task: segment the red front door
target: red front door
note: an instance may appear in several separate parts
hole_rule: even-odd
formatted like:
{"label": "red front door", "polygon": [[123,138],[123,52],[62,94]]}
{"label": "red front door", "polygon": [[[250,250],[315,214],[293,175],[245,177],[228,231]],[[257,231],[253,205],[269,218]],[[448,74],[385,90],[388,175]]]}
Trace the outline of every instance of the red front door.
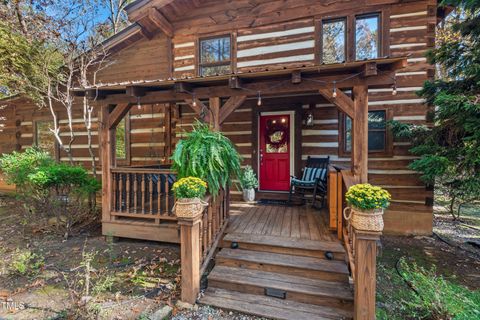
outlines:
{"label": "red front door", "polygon": [[272,115],[260,116],[260,141],[259,145],[260,165],[260,190],[285,191],[289,190],[290,182],[290,129],[291,121],[289,113],[281,115]]}

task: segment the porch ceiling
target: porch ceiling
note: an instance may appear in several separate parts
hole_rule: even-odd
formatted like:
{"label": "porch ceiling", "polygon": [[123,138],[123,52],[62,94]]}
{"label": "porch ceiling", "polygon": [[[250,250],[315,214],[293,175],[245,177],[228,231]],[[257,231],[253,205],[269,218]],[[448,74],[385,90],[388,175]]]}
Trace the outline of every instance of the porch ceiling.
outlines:
{"label": "porch ceiling", "polygon": [[88,87],[75,89],[76,95],[81,96],[85,94],[95,100],[102,100],[107,99],[106,103],[137,103],[137,97],[141,97],[142,103],[156,103],[180,101],[191,98],[193,94],[199,99],[212,97],[255,96],[261,91],[262,96],[313,92],[317,92],[321,88],[351,88],[356,85],[366,85],[370,87],[389,87],[394,83],[395,71],[407,66],[406,57],[395,57],[345,63],[324,65],[291,69],[271,70],[248,73],[237,73],[204,77],[194,77],[177,79],[173,78],[110,83],[101,83]]}

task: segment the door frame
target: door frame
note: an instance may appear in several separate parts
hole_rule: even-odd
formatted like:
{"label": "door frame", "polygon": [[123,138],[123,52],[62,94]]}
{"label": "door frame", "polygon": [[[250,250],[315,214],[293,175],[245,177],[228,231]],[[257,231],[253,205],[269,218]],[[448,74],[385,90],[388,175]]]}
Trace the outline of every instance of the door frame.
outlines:
{"label": "door frame", "polygon": [[[279,103],[281,104],[270,105],[270,104],[260,107],[254,106],[252,114],[252,168],[260,179],[260,170],[259,151],[259,119],[260,115],[290,114],[291,119],[290,138],[291,142],[290,155],[291,159],[290,164],[290,175],[298,175],[301,169],[301,153],[302,131],[302,116],[303,110],[301,104],[291,103],[287,105]],[[286,193],[289,191],[278,191],[260,190],[258,191],[280,193]]]}

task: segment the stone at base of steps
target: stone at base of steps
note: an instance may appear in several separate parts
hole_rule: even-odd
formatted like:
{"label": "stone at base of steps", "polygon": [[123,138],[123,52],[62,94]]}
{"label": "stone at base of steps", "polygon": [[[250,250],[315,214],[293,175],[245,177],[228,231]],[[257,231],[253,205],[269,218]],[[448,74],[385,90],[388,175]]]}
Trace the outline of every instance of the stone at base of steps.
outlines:
{"label": "stone at base of steps", "polygon": [[312,320],[335,319],[352,319],[352,312],[336,308],[307,304],[265,296],[255,295],[215,288],[208,288],[203,296],[200,300],[200,303],[224,309],[232,310],[269,318],[284,320]]}

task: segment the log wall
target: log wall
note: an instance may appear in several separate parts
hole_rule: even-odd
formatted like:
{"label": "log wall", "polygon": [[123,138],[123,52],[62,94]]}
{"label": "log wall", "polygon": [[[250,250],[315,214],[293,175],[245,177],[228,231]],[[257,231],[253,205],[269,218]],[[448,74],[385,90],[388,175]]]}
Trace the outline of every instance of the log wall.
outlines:
{"label": "log wall", "polygon": [[[143,80],[192,77],[197,74],[198,38],[207,35],[232,33],[233,70],[237,72],[251,72],[277,68],[310,66],[316,64],[318,57],[318,34],[318,18],[340,16],[354,13],[356,9],[350,1],[341,1],[333,5],[320,1],[313,4],[309,1],[262,1],[252,10],[250,1],[238,1],[228,2],[212,0],[204,3],[200,9],[194,9],[184,12],[179,19],[174,11],[165,14],[168,19],[172,19],[175,32],[171,42],[161,33],[149,40],[145,38],[112,55],[113,64],[98,74],[98,83]],[[381,10],[383,14],[384,35],[388,40],[384,50],[392,56],[408,56],[408,67],[397,73],[398,94],[394,97],[389,89],[369,89],[369,108],[386,110],[393,120],[421,124],[428,123],[427,112],[432,108],[414,93],[422,86],[424,81],[434,76],[433,67],[428,64],[424,55],[427,49],[433,47],[436,21],[436,2],[429,0],[400,3],[393,1],[366,1],[373,6],[365,8],[365,1],[355,2],[361,12]],[[432,208],[429,204],[434,192],[425,187],[415,172],[409,169],[408,164],[416,158],[408,152],[411,144],[407,141],[394,140],[393,145],[393,154],[386,156],[370,156],[369,161],[369,182],[388,188],[394,198],[392,205],[385,218],[388,231],[396,233],[430,233],[432,228]],[[168,112],[171,118],[172,148],[184,130],[189,130],[196,116],[187,105],[145,105],[139,110],[135,105],[130,112],[130,165],[165,163],[168,157],[167,139],[169,135],[165,128],[165,116]],[[340,116],[337,108],[325,101],[297,98],[291,100],[292,105],[300,105],[303,110],[313,112],[315,121],[313,127],[301,126],[302,136],[299,140],[302,160],[312,156],[330,156],[334,164],[349,165],[350,158],[339,154],[339,130]],[[255,101],[247,100],[244,105],[233,112],[222,125],[222,131],[234,142],[244,159],[244,165],[251,164],[256,155],[253,138],[256,130],[251,116],[256,107]],[[50,118],[49,111],[37,107],[25,100],[19,100],[11,104],[15,109],[16,129],[10,128],[9,136],[16,132],[15,143],[9,143],[24,149],[33,144],[33,121]],[[74,161],[90,166],[80,105],[75,113],[76,135],[74,146]],[[94,136],[95,151],[98,155],[98,133],[95,127]],[[240,193],[232,188],[232,195],[238,197]],[[59,159],[68,160],[62,152]],[[65,113],[59,117],[65,123]]]}

